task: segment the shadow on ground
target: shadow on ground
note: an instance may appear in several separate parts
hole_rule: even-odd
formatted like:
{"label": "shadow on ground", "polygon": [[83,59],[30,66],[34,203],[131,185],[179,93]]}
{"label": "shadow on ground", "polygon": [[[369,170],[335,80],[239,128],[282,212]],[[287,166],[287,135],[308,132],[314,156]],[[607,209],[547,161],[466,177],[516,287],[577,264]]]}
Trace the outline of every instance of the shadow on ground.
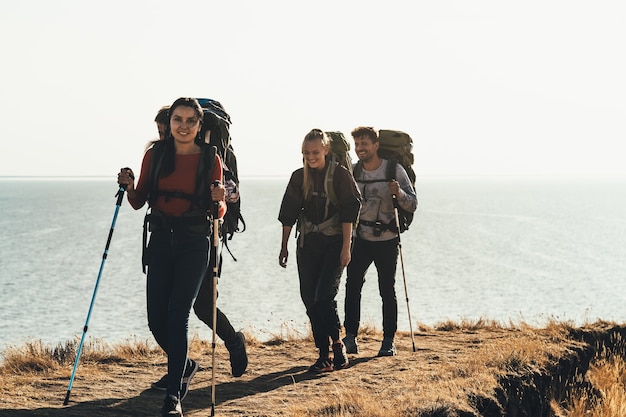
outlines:
{"label": "shadow on ground", "polygon": [[[108,398],[91,401],[80,401],[79,393],[73,393],[67,406],[62,405],[64,396],[59,396],[58,405],[32,410],[0,410],[0,416],[5,417],[91,417],[109,416],[124,417],[158,416],[163,397],[163,392],[148,389],[131,398]],[[225,402],[272,391],[285,386],[313,379],[323,378],[326,374],[315,374],[307,372],[307,366],[296,366],[291,368],[259,376],[250,380],[243,379],[216,384],[216,409]],[[211,386],[209,382],[209,386],[200,387],[194,390],[193,387],[183,403],[184,410],[188,412],[202,410],[211,411]],[[355,366],[371,358],[358,358],[353,360],[351,366]]]}

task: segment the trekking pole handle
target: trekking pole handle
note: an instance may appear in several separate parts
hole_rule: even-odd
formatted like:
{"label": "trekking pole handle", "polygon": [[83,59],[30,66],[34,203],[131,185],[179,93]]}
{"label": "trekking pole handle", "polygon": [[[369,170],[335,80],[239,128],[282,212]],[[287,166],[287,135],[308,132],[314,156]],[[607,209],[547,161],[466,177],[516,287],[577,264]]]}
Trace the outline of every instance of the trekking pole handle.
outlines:
{"label": "trekking pole handle", "polygon": [[[117,206],[121,206],[122,201],[125,190],[126,192],[127,185],[125,184],[121,184],[117,193],[116,194],[117,200],[116,204]],[[131,179],[134,180],[135,178],[130,168],[125,166],[124,170],[130,171],[128,174]]]}
{"label": "trekking pole handle", "polygon": [[392,200],[394,208],[398,209],[399,207],[398,199],[396,194],[392,194]]}
{"label": "trekking pole handle", "polygon": [[[132,171],[129,167],[125,167],[124,170],[128,171],[128,174],[131,180],[134,180],[135,178],[133,174],[132,175]],[[127,184],[124,184],[119,187],[124,191],[125,191],[127,187]]]}
{"label": "trekking pole handle", "polygon": [[[398,236],[398,242],[401,247],[400,232],[399,207],[399,205],[398,198],[396,194],[392,193],[392,201],[394,209],[394,215]],[[392,179],[393,182],[396,179]]]}
{"label": "trekking pole handle", "polygon": [[[213,239],[214,245],[216,248],[219,244],[219,201],[214,201],[213,208]],[[220,186],[220,182],[216,180],[213,183],[214,188]]]}
{"label": "trekking pole handle", "polygon": [[[391,194],[392,198],[393,205],[395,208],[399,208],[398,202],[398,198],[396,194],[394,193]],[[391,182],[397,181],[396,178],[392,177],[390,181]]]}
{"label": "trekking pole handle", "polygon": [[[217,219],[219,215],[219,201],[214,201],[214,217]],[[220,184],[221,183],[217,180],[216,179],[213,183],[214,188],[215,187],[218,187]]]}

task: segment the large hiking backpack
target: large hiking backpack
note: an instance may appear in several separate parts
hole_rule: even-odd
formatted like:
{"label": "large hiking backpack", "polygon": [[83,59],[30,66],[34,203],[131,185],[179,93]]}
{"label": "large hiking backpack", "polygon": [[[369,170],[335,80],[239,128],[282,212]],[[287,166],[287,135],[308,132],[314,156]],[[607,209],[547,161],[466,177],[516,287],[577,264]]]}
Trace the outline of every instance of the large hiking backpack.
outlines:
{"label": "large hiking backpack", "polygon": [[[412,152],[413,142],[410,136],[405,132],[394,130],[379,130],[379,143],[378,156],[389,161],[387,166],[386,179],[374,181],[390,181],[396,178],[396,167],[398,163],[403,167],[407,174],[412,186],[415,187],[416,175],[412,166],[414,162],[414,155]],[[413,220],[414,213],[405,211],[398,204],[398,217],[400,228],[399,232],[402,233],[408,229]],[[357,182],[364,182],[359,180],[362,170],[362,163],[359,161],[354,168],[353,174]]]}
{"label": "large hiking backpack", "polygon": [[394,160],[402,165],[406,172],[413,186],[415,185],[416,175],[412,167],[414,163],[413,144],[412,138],[405,132],[394,130],[379,130],[379,143],[378,156],[384,159]]}
{"label": "large hiking backpack", "polygon": [[224,170],[223,174],[225,187],[235,187],[234,193],[238,198],[226,201],[227,205],[227,211],[223,220],[222,231],[223,241],[228,250],[226,240],[231,240],[235,233],[244,231],[246,226],[241,211],[241,200],[239,196],[239,183],[237,161],[231,141],[230,131],[231,119],[229,115],[225,110],[221,103],[215,100],[206,98],[199,98],[197,99],[203,110],[204,118],[200,134],[210,146],[215,146],[224,166]]}
{"label": "large hiking backpack", "polygon": [[351,172],[352,172],[352,161],[351,157],[349,153],[350,149],[350,143],[346,139],[343,133],[339,131],[328,131],[324,132],[330,140],[330,159],[338,163],[343,166]]}
{"label": "large hiking backpack", "polygon": [[[329,131],[324,132],[330,140],[330,145],[329,160],[331,164],[335,163],[342,166],[352,173],[353,166],[351,157],[349,153],[350,149],[350,144],[341,131]],[[338,202],[333,185],[335,167],[332,166],[327,172],[325,189],[326,188],[331,203],[337,206]]]}

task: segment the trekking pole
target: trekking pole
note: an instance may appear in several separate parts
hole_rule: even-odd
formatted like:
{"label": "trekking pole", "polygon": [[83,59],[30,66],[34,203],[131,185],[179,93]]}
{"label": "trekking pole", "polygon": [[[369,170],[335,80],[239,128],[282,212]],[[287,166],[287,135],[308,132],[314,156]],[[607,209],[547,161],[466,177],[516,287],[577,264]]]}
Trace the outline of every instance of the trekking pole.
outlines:
{"label": "trekking pole", "polygon": [[403,259],[402,245],[400,235],[399,213],[398,210],[398,200],[396,195],[392,193],[392,197],[394,208],[394,212],[397,230],[398,230],[398,245],[400,257],[403,279],[406,300],[408,316],[411,335],[412,344],[413,352],[416,352],[416,349],[412,325],[410,309],[405,270]]}
{"label": "trekking pole", "polygon": [[[214,259],[212,283],[213,288],[212,295],[213,301],[212,314],[212,378],[211,401],[211,416],[215,416],[215,360],[216,340],[217,308],[216,304],[217,300],[217,285],[219,266],[219,201],[214,202],[213,225],[213,239]],[[213,186],[219,186],[219,181],[214,181]]]}
{"label": "trekking pole", "polygon": [[[123,199],[124,193],[126,189],[126,185],[120,185],[119,189],[116,195],[117,199],[116,206],[112,222],[103,254],[102,259],[93,293],[87,315],[82,335],[77,352],[66,395],[64,400],[63,405],[68,405],[72,387],[79,361],[86,334],[88,330],[88,325],[99,285],[105,261],[107,257],[110,244],[119,210]],[[135,179],[132,175],[130,179]]]}

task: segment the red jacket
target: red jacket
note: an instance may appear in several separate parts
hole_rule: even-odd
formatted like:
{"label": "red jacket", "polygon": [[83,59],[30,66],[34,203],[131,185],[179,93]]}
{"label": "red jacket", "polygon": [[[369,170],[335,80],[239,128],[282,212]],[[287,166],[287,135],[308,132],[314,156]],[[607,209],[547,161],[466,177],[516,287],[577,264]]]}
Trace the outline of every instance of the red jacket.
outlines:
{"label": "red jacket", "polygon": [[[175,160],[175,164],[176,168],[173,173],[166,177],[160,178],[158,184],[159,190],[172,191],[178,191],[189,194],[193,194],[195,190],[196,180],[198,165],[200,161],[201,153],[180,155],[176,153]],[[135,209],[141,208],[147,201],[149,196],[150,178],[150,168],[152,161],[152,147],[146,151],[143,159],[140,176],[135,190],[135,194],[133,198],[128,197],[129,204]],[[182,198],[158,196],[153,208],[162,212],[167,216],[180,216],[190,208],[190,200]],[[222,173],[222,164],[220,158],[216,155],[212,171],[210,175],[210,183],[216,181],[223,182]],[[219,217],[222,218],[226,211],[226,205],[224,201],[220,201],[219,210]]]}

